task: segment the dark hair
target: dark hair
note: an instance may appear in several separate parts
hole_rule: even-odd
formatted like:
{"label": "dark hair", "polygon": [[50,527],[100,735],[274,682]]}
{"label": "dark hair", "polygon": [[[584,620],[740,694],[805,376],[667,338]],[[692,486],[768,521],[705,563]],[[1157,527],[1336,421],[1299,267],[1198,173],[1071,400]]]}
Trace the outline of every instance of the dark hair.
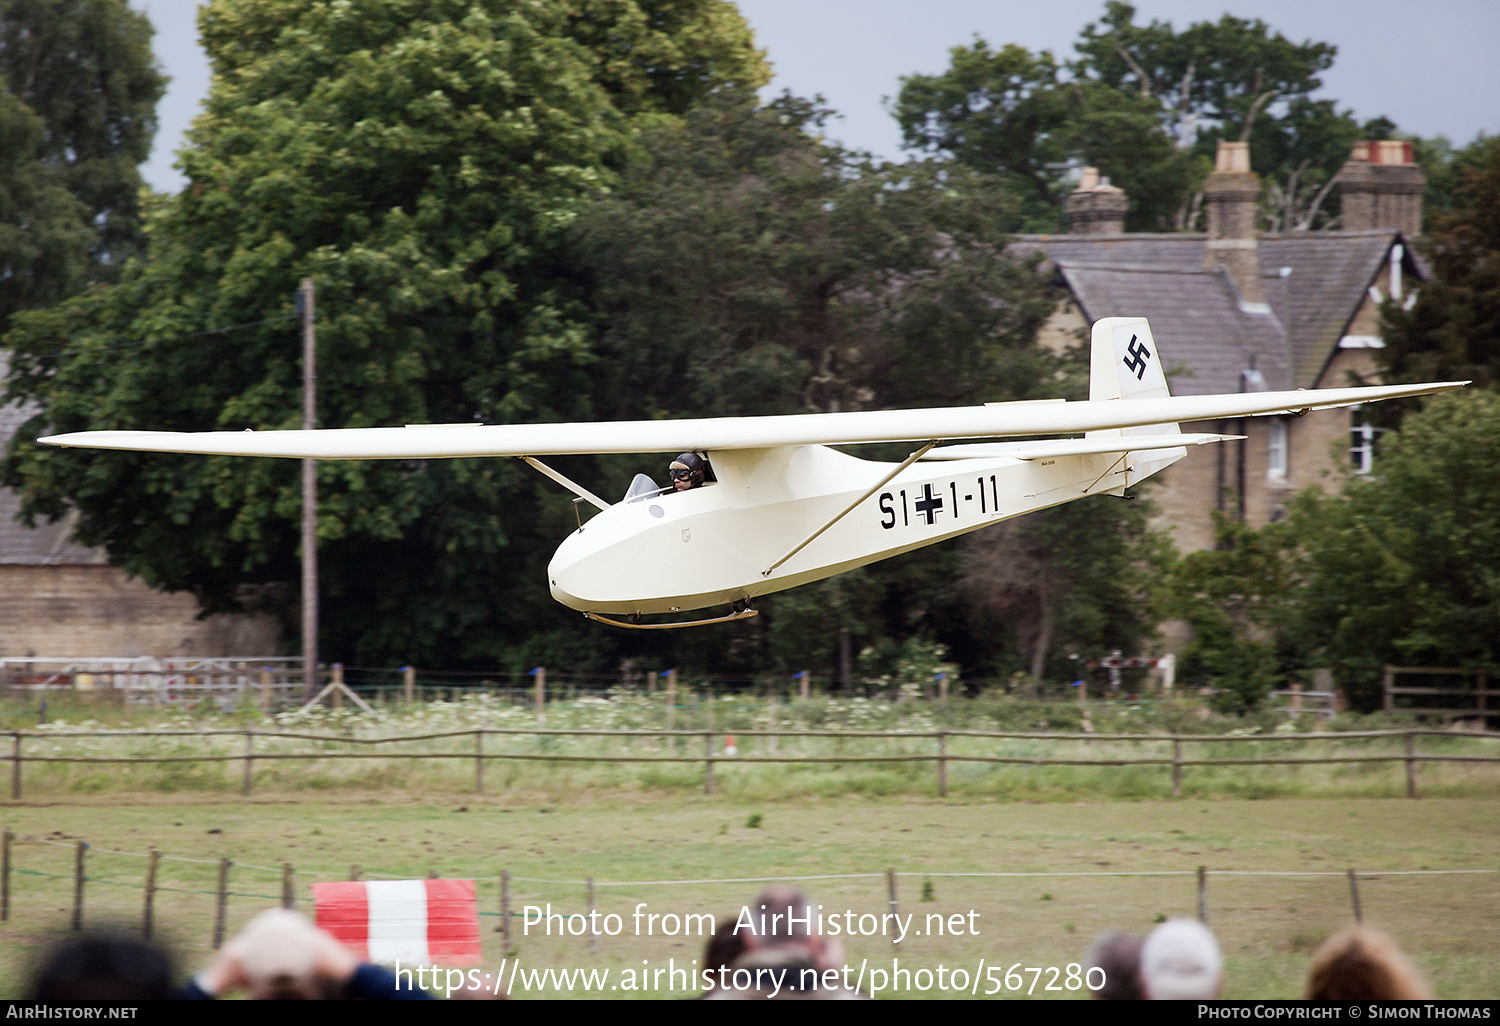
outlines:
{"label": "dark hair", "polygon": [[114,936],[92,936],[69,941],[53,951],[43,964],[33,983],[30,998],[39,1001],[128,1001],[166,999],[173,996],[173,969],[165,952],[141,941]]}
{"label": "dark hair", "polygon": [[1134,933],[1116,931],[1102,935],[1091,944],[1084,957],[1083,965],[1086,975],[1093,967],[1103,971],[1103,986],[1093,993],[1093,998],[1109,1000],[1145,1000],[1140,975],[1140,955],[1145,938]]}

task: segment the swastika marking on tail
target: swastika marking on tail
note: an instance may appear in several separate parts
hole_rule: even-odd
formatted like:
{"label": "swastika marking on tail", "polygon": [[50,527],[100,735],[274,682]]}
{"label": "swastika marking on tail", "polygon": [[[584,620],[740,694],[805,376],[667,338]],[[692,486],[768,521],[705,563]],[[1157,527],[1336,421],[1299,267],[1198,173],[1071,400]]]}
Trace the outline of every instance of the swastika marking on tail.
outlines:
{"label": "swastika marking on tail", "polygon": [[1127,358],[1122,361],[1127,370],[1134,372],[1138,380],[1143,380],[1145,370],[1152,355],[1145,345],[1139,341],[1138,336],[1133,335],[1127,348]]}

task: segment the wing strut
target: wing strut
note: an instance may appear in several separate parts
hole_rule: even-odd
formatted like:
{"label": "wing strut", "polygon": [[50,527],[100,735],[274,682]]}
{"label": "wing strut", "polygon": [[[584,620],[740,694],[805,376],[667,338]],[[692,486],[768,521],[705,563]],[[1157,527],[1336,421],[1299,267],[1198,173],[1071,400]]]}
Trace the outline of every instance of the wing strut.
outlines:
{"label": "wing strut", "polygon": [[877,491],[939,444],[939,440],[935,439],[928,442],[855,500],[834,517],[821,526],[775,561],[761,574],[767,578],[777,568],[795,555],[846,516]]}
{"label": "wing strut", "polygon": [[530,456],[520,456],[522,460],[541,473],[599,509],[604,510],[608,508],[609,504],[567,477]]}

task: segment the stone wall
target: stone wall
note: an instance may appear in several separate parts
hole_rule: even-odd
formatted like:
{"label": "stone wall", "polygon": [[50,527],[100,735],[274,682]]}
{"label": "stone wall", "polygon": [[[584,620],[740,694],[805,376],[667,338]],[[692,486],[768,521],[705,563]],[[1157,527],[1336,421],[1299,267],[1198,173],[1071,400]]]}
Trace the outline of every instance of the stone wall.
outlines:
{"label": "stone wall", "polygon": [[94,657],[254,655],[263,656],[280,653],[280,628],[271,616],[217,615],[199,620],[197,602],[190,594],[158,592],[116,567],[99,565],[38,566],[0,564],[0,655]]}

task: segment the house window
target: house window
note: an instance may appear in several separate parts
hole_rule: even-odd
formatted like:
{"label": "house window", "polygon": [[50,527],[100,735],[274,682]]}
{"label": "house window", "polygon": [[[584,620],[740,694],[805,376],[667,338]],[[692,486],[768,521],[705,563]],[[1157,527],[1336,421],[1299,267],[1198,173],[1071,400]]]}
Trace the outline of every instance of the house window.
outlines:
{"label": "house window", "polygon": [[1362,475],[1370,475],[1373,471],[1374,446],[1377,430],[1370,421],[1368,413],[1359,406],[1353,406],[1351,410],[1351,444],[1349,449],[1351,460],[1351,466],[1355,473]]}
{"label": "house window", "polygon": [[1288,426],[1286,420],[1278,417],[1272,420],[1270,426],[1267,476],[1269,480],[1279,481],[1286,479],[1288,472]]}

